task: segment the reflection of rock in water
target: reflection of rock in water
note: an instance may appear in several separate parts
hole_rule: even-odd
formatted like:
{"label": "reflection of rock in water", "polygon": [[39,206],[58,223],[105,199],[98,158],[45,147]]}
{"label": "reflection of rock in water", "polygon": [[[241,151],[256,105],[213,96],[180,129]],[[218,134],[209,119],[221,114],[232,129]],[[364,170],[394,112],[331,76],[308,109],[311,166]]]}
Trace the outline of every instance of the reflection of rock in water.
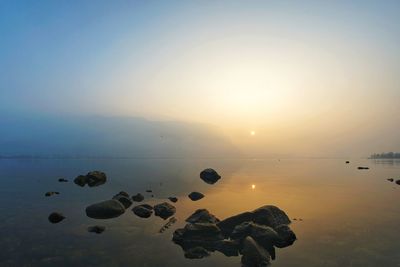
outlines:
{"label": "reflection of rock in water", "polygon": [[176,230],[173,235],[173,242],[181,246],[185,253],[185,257],[193,259],[198,259],[208,256],[210,252],[218,251],[227,256],[235,256],[242,255],[242,262],[243,266],[250,267],[269,266],[271,259],[275,259],[275,247],[282,248],[292,245],[296,239],[296,236],[289,226],[290,220],[285,212],[274,206],[264,206],[251,212],[246,212],[233,216],[221,221],[204,209],[198,210],[185,220],[189,223],[184,228]]}

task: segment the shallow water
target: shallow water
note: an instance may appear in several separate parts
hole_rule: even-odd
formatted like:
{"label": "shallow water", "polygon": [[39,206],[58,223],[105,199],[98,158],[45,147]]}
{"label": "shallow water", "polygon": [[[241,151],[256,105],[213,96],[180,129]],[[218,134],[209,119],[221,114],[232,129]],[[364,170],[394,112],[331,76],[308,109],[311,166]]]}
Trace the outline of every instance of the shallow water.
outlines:
{"label": "shallow water", "polygon": [[[236,160],[194,159],[39,160],[4,160],[0,161],[0,175],[2,183],[0,190],[0,266],[147,266],[151,267],[210,266],[240,266],[240,257],[226,257],[218,252],[205,259],[197,260],[185,259],[181,248],[170,241],[173,231],[185,224],[184,219],[198,208],[206,208],[220,219],[269,204],[278,206],[292,218],[300,218],[304,221],[293,221],[291,226],[298,238],[293,246],[277,250],[277,257],[272,266],[282,267],[299,266],[361,266],[400,266],[400,254],[397,249],[400,244],[400,208],[398,204],[400,197],[400,186],[386,181],[387,177],[400,179],[400,161],[386,161],[352,160],[350,164],[344,164],[345,160],[329,159]],[[155,204],[165,201],[168,196],[176,196],[180,199],[176,204],[178,222],[161,234],[157,232],[166,221],[158,217],[143,219],[136,216],[128,209],[125,214],[115,219],[97,220],[86,217],[85,206],[109,198],[123,189],[132,195],[147,189],[154,190],[154,199],[147,193],[145,203]],[[80,188],[72,182],[74,177],[92,170],[100,170],[107,173],[108,183],[95,188]],[[199,179],[199,172],[206,167],[213,167],[224,177],[215,184],[209,185]],[[46,218],[54,210],[64,214],[67,218],[59,224],[50,224]],[[95,224],[106,226],[106,231],[99,235],[87,232],[87,226]],[[185,196],[192,191],[199,191],[207,196],[203,199],[194,203]],[[44,197],[46,191],[60,191],[60,195]],[[69,183],[60,183],[56,180],[61,177],[69,179]],[[369,166],[371,170],[357,170],[357,166]]]}

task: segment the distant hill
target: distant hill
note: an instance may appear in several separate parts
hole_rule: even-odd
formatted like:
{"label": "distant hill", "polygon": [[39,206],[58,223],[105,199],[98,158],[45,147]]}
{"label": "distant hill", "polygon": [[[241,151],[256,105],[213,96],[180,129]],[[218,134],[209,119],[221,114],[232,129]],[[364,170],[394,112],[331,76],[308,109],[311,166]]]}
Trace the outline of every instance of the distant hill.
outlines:
{"label": "distant hill", "polygon": [[370,158],[373,159],[400,159],[400,153],[398,152],[388,152],[384,153],[376,153],[371,155]]}
{"label": "distant hill", "polygon": [[190,123],[151,121],[140,118],[120,117],[64,117],[50,116],[45,117],[33,116],[1,116],[0,121],[1,125],[0,138],[0,157],[70,157],[74,158],[87,157],[234,157],[239,155],[238,149],[234,146],[214,127],[207,125]]}

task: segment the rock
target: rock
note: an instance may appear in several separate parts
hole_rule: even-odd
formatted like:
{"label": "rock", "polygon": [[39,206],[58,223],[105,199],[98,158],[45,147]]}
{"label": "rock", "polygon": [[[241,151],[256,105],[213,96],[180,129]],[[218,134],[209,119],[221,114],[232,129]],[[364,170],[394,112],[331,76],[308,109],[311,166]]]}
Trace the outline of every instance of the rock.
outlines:
{"label": "rock", "polygon": [[82,175],[77,176],[74,180],[74,183],[82,187],[86,185],[87,181],[86,183],[86,176]]}
{"label": "rock", "polygon": [[50,192],[46,192],[45,195],[47,197],[60,194],[59,192],[51,191]]}
{"label": "rock", "polygon": [[392,178],[387,179],[388,181],[393,182],[395,180]]}
{"label": "rock", "polygon": [[99,234],[105,231],[105,227],[104,226],[100,226],[96,225],[97,226],[89,226],[88,228],[88,232],[90,232],[94,233]]}
{"label": "rock", "polygon": [[266,206],[261,207],[253,211],[253,221],[257,224],[269,226],[273,228],[274,228],[279,225],[286,224],[290,224],[291,222],[289,218],[284,211],[280,210],[278,207],[270,205],[266,205]]}
{"label": "rock", "polygon": [[143,204],[141,205],[136,206],[131,210],[135,213],[134,214],[142,218],[147,218],[151,216],[153,212],[153,207],[147,204]]}
{"label": "rock", "polygon": [[82,187],[88,184],[89,187],[93,187],[101,185],[105,183],[107,179],[106,176],[107,175],[103,172],[97,171],[94,171],[90,172],[85,175],[81,175],[77,176],[74,180],[74,183]]}
{"label": "rock", "polygon": [[240,244],[238,241],[232,240],[217,240],[219,241],[215,241],[212,248],[222,253],[226,256],[230,257],[231,256],[238,256],[239,254]]}
{"label": "rock", "polygon": [[351,162],[349,161],[344,162],[347,164],[348,164]]}
{"label": "rock", "polygon": [[59,182],[68,182],[68,180],[63,178],[58,179]]}
{"label": "rock", "polygon": [[398,180],[397,179],[396,184],[400,185],[400,180]]}
{"label": "rock", "polygon": [[253,220],[253,213],[251,212],[245,212],[234,216],[232,216],[223,220],[218,223],[217,224],[225,236],[229,236],[237,225],[239,225],[245,222],[248,222]]}
{"label": "rock", "polygon": [[201,193],[197,192],[193,192],[188,195],[188,196],[192,201],[196,201],[201,199],[205,196]]}
{"label": "rock", "polygon": [[178,200],[178,198],[174,197],[168,197],[168,198],[171,202],[176,203]]}
{"label": "rock", "polygon": [[274,229],[278,234],[279,238],[274,244],[275,246],[279,248],[283,248],[292,245],[297,239],[297,238],[294,232],[292,231],[288,225],[283,224],[274,228]]}
{"label": "rock", "polygon": [[138,193],[138,194],[132,196],[132,200],[136,202],[140,202],[144,200],[144,196],[142,194]]}
{"label": "rock", "polygon": [[89,187],[92,187],[101,185],[105,183],[107,179],[106,175],[104,172],[96,171],[91,171],[93,172],[89,172],[86,176],[86,181]]}
{"label": "rock", "polygon": [[221,177],[215,170],[211,168],[208,168],[204,170],[200,173],[200,178],[205,182],[209,184],[213,184],[217,182]]}
{"label": "rock", "polygon": [[197,209],[193,214],[188,217],[185,221],[191,223],[218,223],[220,220],[210,213],[209,212],[208,210],[204,209]]}
{"label": "rock", "polygon": [[148,193],[152,193],[152,190],[149,189],[145,191]]}
{"label": "rock", "polygon": [[49,221],[54,224],[57,223],[58,223],[65,219],[65,215],[64,217],[61,213],[55,212],[54,212],[50,214],[48,218]]}
{"label": "rock", "polygon": [[126,197],[129,198],[130,198],[129,194],[128,193],[124,191],[120,191],[117,195],[121,195]]}
{"label": "rock", "polygon": [[358,167],[358,170],[367,170],[370,168],[368,167]]}
{"label": "rock", "polygon": [[166,202],[160,204],[158,204],[154,206],[154,209],[155,215],[160,217],[164,219],[164,220],[170,217],[175,214],[176,210],[176,208],[172,205]]}
{"label": "rock", "polygon": [[184,253],[185,258],[192,259],[200,259],[206,257],[207,257],[211,254],[204,248],[199,246],[197,247],[191,248],[185,251],[185,255]]}
{"label": "rock", "polygon": [[125,212],[125,208],[124,207],[120,202],[114,199],[110,200],[108,200],[88,206],[86,209],[86,213],[88,217],[96,219],[106,219],[113,218],[117,217],[121,215]]}
{"label": "rock", "polygon": [[266,250],[258,244],[257,243],[252,237],[248,236],[244,239],[243,244],[243,248],[241,252],[243,256],[242,257],[241,262],[242,260],[242,267],[264,267],[269,266],[271,261],[271,257],[267,250]]}
{"label": "rock", "polygon": [[129,208],[132,204],[132,202],[128,195],[124,192],[121,192],[119,193],[112,198],[113,199],[114,199],[120,202],[125,208],[125,209]]}
{"label": "rock", "polygon": [[159,233],[162,233],[169,228],[175,223],[177,222],[177,219],[174,217],[173,217],[169,219],[167,223],[162,226],[159,231]]}

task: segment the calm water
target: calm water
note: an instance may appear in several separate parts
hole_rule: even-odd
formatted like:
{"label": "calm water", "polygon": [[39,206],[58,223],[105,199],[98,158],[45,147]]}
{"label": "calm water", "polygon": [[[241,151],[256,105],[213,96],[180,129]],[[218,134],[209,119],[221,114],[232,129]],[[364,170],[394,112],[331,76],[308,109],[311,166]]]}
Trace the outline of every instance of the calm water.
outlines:
{"label": "calm water", "polygon": [[[386,181],[387,177],[400,179],[400,161],[388,161],[353,160],[348,166],[341,160],[238,160],[127,159],[123,160],[0,160],[1,185],[0,190],[0,266],[146,266],[152,267],[211,266],[240,266],[240,257],[227,257],[217,252],[203,260],[186,260],[180,247],[171,242],[172,233],[175,229],[184,225],[184,219],[198,208],[206,208],[220,219],[267,204],[273,204],[286,211],[290,218],[302,218],[304,221],[294,221],[292,227],[299,238],[292,247],[277,250],[277,257],[272,266],[280,267],[303,266],[353,266],[400,266],[400,205],[400,186]],[[85,216],[85,206],[108,198],[122,190],[135,194],[152,188],[155,197],[151,199],[148,193],[147,203],[153,204],[163,202],[167,196],[176,196],[180,199],[176,205],[178,222],[163,234],[157,233],[165,221],[158,217],[143,219],[136,216],[128,209],[124,215],[112,220],[94,220]],[[72,183],[73,177],[91,170],[101,170],[108,174],[108,183],[95,188],[81,188]],[[214,185],[208,185],[199,179],[199,172],[206,167],[213,167],[224,177]],[[59,224],[50,224],[46,219],[52,211],[61,211],[67,218]],[[95,224],[106,225],[106,231],[99,235],[88,233],[86,227]],[[185,196],[192,191],[199,191],[205,194],[205,198],[197,202],[191,201]],[[47,198],[43,194],[48,191],[61,191],[60,195]],[[357,170],[356,166],[369,166],[371,170],[363,171]],[[56,180],[61,177],[69,179],[70,183],[60,183]]]}

